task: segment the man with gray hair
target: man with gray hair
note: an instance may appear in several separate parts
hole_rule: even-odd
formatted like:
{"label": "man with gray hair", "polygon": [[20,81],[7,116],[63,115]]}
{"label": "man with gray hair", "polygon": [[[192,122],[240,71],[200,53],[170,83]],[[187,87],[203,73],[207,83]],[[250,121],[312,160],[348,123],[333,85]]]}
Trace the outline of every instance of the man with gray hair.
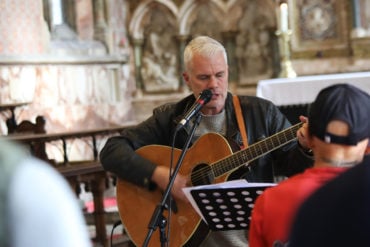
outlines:
{"label": "man with gray hair", "polygon": [[[188,209],[193,211],[181,188],[194,184],[191,180],[191,174],[195,165],[205,162],[215,161],[226,156],[225,149],[239,150],[270,136],[282,131],[291,126],[290,122],[270,101],[252,96],[233,96],[228,90],[229,69],[226,50],[221,43],[207,36],[199,36],[190,41],[184,51],[184,67],[183,78],[192,94],[177,102],[165,104],[155,109],[151,117],[134,127],[124,130],[121,135],[110,138],[106,143],[100,154],[100,159],[104,168],[113,173],[122,181],[127,181],[122,192],[118,189],[117,198],[124,225],[133,242],[137,245],[142,245],[151,215],[158,202],[149,200],[154,193],[146,194],[151,190],[165,191],[169,183],[171,171],[170,153],[151,151],[155,157],[148,158],[141,151],[145,147],[152,146],[157,149],[159,145],[173,146],[178,149],[183,149],[188,137],[192,134],[193,125],[197,126],[190,142],[191,148],[185,157],[197,160],[192,163],[190,169],[183,171],[187,168],[186,159],[173,183],[171,194],[175,200],[169,226],[169,246],[178,246],[186,244],[196,246],[229,246],[246,246],[247,242],[245,230],[212,232],[198,237],[199,229],[201,225],[196,219],[197,214],[190,216],[182,213]],[[271,152],[267,152],[263,157],[256,159],[247,166],[242,162],[236,171],[231,174],[231,170],[227,170],[227,163],[224,168],[228,179],[244,178],[251,182],[273,182],[275,176],[289,176],[301,172],[312,165],[312,158],[308,152],[305,139],[307,127],[304,123],[301,128],[297,128],[291,142]],[[187,113],[192,114],[194,109],[200,109],[199,114],[193,114],[200,117],[187,118]],[[210,97],[205,104],[203,97],[206,91]],[[185,227],[189,224],[195,223],[196,229]],[[132,207],[126,204],[138,200]],[[134,228],[143,234],[134,234]],[[220,147],[225,147],[224,140],[228,147],[220,151]],[[143,210],[138,209],[140,203],[143,204]],[[201,120],[198,126],[197,121],[201,116]],[[298,141],[294,140],[297,133]],[[208,135],[214,133],[218,135]],[[161,197],[156,200],[160,201]]]}

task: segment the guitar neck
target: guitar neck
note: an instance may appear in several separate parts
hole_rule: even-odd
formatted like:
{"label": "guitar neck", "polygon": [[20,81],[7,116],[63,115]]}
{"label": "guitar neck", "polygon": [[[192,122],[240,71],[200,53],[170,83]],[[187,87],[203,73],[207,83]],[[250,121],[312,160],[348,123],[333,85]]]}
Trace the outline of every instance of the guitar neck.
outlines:
{"label": "guitar neck", "polygon": [[282,131],[249,146],[245,149],[237,152],[230,156],[220,160],[216,162],[211,166],[213,171],[214,177],[218,177],[235,169],[260,157],[296,139],[296,133],[299,128],[303,125],[303,123],[299,123]]}

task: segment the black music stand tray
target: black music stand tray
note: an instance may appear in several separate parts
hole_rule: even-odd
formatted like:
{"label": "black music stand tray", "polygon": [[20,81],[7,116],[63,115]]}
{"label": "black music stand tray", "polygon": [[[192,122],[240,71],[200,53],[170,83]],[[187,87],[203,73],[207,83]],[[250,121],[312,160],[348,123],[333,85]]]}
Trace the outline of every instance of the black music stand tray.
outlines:
{"label": "black music stand tray", "polygon": [[[232,188],[192,189],[190,192],[193,198],[202,214],[203,217],[211,230],[215,231],[226,230],[233,230],[248,229],[250,221],[252,208],[257,197],[267,188],[273,186],[265,183],[256,186],[237,188],[236,187]],[[252,183],[255,185],[258,183]]]}

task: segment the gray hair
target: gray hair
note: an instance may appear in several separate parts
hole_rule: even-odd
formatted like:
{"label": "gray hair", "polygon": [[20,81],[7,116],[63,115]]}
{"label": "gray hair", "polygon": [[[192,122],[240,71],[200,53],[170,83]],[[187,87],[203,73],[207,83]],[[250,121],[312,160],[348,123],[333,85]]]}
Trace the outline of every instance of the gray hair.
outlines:
{"label": "gray hair", "polygon": [[187,71],[191,68],[190,64],[192,61],[193,56],[197,53],[203,56],[210,57],[214,55],[219,52],[223,52],[224,57],[227,64],[227,54],[224,46],[219,42],[218,41],[207,36],[198,36],[189,42],[184,51],[184,61],[185,71]]}

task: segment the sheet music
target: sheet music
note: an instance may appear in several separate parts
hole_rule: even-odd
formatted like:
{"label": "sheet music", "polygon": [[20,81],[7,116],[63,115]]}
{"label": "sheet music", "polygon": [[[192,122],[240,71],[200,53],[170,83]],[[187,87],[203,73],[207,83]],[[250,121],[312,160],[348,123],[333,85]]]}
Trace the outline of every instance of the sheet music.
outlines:
{"label": "sheet music", "polygon": [[225,181],[227,182],[213,184],[196,186],[183,188],[183,191],[185,195],[193,207],[205,222],[207,222],[200,210],[191,193],[192,190],[216,189],[238,188],[243,188],[254,187],[252,188],[261,187],[269,187],[277,185],[274,183],[250,183],[248,182],[244,179],[238,179],[240,180]]}

